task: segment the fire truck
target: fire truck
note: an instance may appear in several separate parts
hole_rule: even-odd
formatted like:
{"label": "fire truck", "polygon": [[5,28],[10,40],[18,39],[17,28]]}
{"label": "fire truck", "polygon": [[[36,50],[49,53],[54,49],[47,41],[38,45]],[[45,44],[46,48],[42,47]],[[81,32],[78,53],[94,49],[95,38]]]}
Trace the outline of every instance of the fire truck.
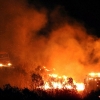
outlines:
{"label": "fire truck", "polygon": [[84,80],[85,87],[85,91],[88,93],[92,91],[95,91],[100,89],[100,73],[89,73]]}

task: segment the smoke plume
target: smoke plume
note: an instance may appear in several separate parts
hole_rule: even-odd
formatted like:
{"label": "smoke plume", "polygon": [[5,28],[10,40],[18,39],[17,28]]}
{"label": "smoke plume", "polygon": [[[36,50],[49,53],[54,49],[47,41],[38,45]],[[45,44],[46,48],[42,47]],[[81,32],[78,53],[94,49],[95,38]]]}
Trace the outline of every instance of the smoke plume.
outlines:
{"label": "smoke plume", "polygon": [[[41,54],[39,54],[41,51],[42,48],[43,50],[42,44],[42,40],[38,39],[37,34],[37,33],[40,29],[44,27],[47,21],[46,16],[46,11],[45,11],[41,9],[41,11],[38,11],[34,9],[29,9],[27,5],[26,4],[25,0],[19,1],[21,0],[6,0],[6,2],[0,0],[0,14],[1,12],[0,21],[0,51],[5,51],[11,54],[11,57],[14,65],[13,66],[18,69],[14,74],[13,72],[15,78],[13,79],[19,80],[17,81],[23,80],[20,75],[21,73],[23,78],[23,72],[28,73],[32,70],[33,70],[36,63],[40,64],[41,62],[39,58],[39,55],[41,56]],[[5,79],[3,78],[2,80],[6,80],[8,83],[10,79],[11,82],[11,78],[5,75]],[[17,79],[17,76],[19,76],[19,79]],[[8,72],[3,73],[4,74]],[[18,66],[21,65],[20,67]],[[41,45],[41,49],[40,47]],[[16,84],[16,81],[15,82]]]}

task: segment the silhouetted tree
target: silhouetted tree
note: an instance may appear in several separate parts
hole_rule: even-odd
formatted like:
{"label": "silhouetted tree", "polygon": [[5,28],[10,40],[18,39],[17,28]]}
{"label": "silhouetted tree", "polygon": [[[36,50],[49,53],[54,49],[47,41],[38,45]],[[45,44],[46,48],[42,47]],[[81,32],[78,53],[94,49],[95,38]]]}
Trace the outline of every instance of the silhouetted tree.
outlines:
{"label": "silhouetted tree", "polygon": [[33,89],[35,89],[40,86],[44,84],[44,83],[42,78],[43,77],[38,74],[33,73],[31,77],[32,77],[32,85]]}

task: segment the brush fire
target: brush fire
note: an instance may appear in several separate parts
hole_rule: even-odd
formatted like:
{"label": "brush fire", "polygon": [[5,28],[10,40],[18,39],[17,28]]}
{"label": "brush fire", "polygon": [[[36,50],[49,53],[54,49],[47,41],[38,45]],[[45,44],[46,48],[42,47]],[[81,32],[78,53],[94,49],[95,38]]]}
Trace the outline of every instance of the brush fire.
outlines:
{"label": "brush fire", "polygon": [[[33,72],[31,79],[32,77],[32,85],[35,86],[30,88],[33,89],[38,89],[47,90],[45,91],[50,90],[67,90],[65,89],[69,90],[73,90],[76,91],[80,93],[85,91],[87,93],[91,92],[92,90],[96,90],[100,89],[100,73],[96,73],[92,72],[93,73],[88,73],[88,74],[83,81],[84,82],[78,82],[75,80],[70,76],[56,74],[54,73],[56,69],[54,67],[52,70],[48,69],[44,66],[43,67],[39,66],[37,68],[36,66],[35,72]],[[2,67],[4,66],[1,67],[2,69],[6,66]],[[3,59],[3,56],[2,57]],[[8,68],[9,70],[9,67]]]}
{"label": "brush fire", "polygon": [[40,87],[46,90],[49,89],[68,89],[72,90],[83,91],[84,89],[84,84],[82,83],[76,83],[71,77],[63,76],[59,76],[56,74],[49,74],[49,80],[46,82],[45,82],[44,86]]}
{"label": "brush fire", "polygon": [[[96,90],[97,88],[100,89],[100,73],[89,73],[88,76],[85,77],[84,82],[79,83],[77,82],[71,77],[63,75],[64,76],[60,76],[57,74],[52,74],[50,70],[49,71],[46,67],[42,67],[45,69],[38,68],[39,70],[43,72],[44,70],[46,74],[42,77],[43,81],[43,84],[40,86],[35,87],[35,88],[39,88],[45,90],[50,90],[54,89],[63,90],[63,89],[74,90],[78,92],[84,92],[82,91],[89,92],[93,90]],[[92,85],[91,87],[91,83],[92,81]]]}
{"label": "brush fire", "polygon": [[[59,7],[58,7],[52,10],[54,11],[49,11],[43,7],[39,11],[39,8],[32,7],[28,6],[26,0],[6,0],[4,1],[2,0],[0,8],[1,9],[0,22],[0,51],[6,51],[10,53],[11,54],[12,62],[9,62],[11,61],[7,59],[5,63],[3,57],[8,57],[7,55],[3,56],[4,55],[0,54],[0,87],[5,84],[9,83],[13,86],[21,87],[22,88],[26,87],[30,89],[34,88],[37,89],[49,90],[56,89],[62,90],[65,89],[72,90],[80,92],[84,91],[89,92],[92,90],[100,89],[100,73],[95,73],[96,72],[99,71],[100,61],[100,38],[99,38],[90,34],[93,32],[88,32],[88,31],[84,26],[84,25],[78,22],[69,16],[64,17],[61,12],[63,9]],[[41,67],[37,67],[38,65],[43,66]],[[94,71],[94,72],[94,73],[88,73],[91,72]],[[6,70],[2,70],[2,69],[6,69]]]}

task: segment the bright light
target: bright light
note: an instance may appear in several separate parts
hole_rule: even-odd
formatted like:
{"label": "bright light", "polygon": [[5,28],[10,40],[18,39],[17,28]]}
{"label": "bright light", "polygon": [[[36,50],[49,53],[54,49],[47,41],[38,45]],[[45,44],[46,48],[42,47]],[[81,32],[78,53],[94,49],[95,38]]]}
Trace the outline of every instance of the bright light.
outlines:
{"label": "bright light", "polygon": [[44,88],[45,90],[50,88],[49,84],[48,83],[47,81],[44,86]]}
{"label": "bright light", "polygon": [[55,74],[49,74],[49,76],[57,78],[56,77],[59,75]]}
{"label": "bright light", "polygon": [[[68,89],[72,90],[75,89],[74,85],[76,85],[76,84],[73,84],[76,83],[74,79],[73,81],[74,83],[70,83],[72,84],[68,83],[68,78],[67,80],[68,77],[64,75],[62,76],[60,76],[56,74],[47,74],[49,75],[48,79],[49,80],[45,82],[45,83],[41,88],[46,90],[51,89]],[[80,84],[77,84],[77,87],[76,90],[77,88],[79,92],[80,89],[80,91],[84,90],[84,88],[82,82],[80,86]],[[53,79],[54,80],[51,79],[52,77]]]}
{"label": "bright light", "polygon": [[[72,79],[72,82],[71,82],[67,79],[69,79],[69,77],[65,75],[59,76],[59,75],[54,73],[52,74],[53,73],[49,74],[48,72],[47,76],[48,76],[46,80],[44,80],[44,84],[45,85],[41,86],[38,87],[44,90],[53,89],[57,89],[61,90],[66,89],[72,90],[83,91],[85,89],[84,84],[85,83],[76,83],[76,81]],[[47,67],[43,66],[45,69],[46,71],[46,68]]]}
{"label": "bright light", "polygon": [[63,75],[62,77],[65,79],[67,79],[67,76]]}
{"label": "bright light", "polygon": [[13,64],[9,63],[8,62],[8,66],[11,66]]}
{"label": "bright light", "polygon": [[93,72],[88,74],[93,77],[95,76],[95,73],[94,74]]}
{"label": "bright light", "polygon": [[0,67],[4,66],[2,65],[4,64],[0,64]]}
{"label": "bright light", "polygon": [[74,88],[70,85],[66,85],[66,88],[68,89],[72,89]]}
{"label": "bright light", "polygon": [[92,73],[94,72],[88,74],[92,77],[96,77],[94,76],[100,77],[100,73]]}
{"label": "bright light", "polygon": [[100,77],[100,73],[96,73],[98,74],[98,77]]}
{"label": "bright light", "polygon": [[76,87],[77,91],[83,91],[85,88],[84,84],[82,83],[76,83]]}

